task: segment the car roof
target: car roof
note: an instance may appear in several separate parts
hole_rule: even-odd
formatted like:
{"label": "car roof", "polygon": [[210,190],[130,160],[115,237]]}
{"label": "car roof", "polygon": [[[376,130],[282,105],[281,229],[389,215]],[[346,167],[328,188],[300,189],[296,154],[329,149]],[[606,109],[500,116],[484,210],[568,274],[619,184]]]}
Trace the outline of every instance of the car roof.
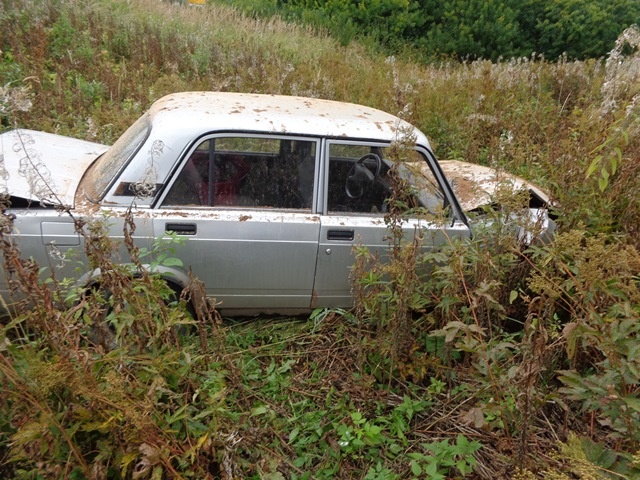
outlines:
{"label": "car roof", "polygon": [[373,108],[349,103],[312,98],[276,95],[222,92],[183,92],[165,96],[154,103],[149,111],[151,124],[160,128],[169,128],[177,135],[177,129],[192,135],[197,132],[205,133],[215,131],[239,131],[307,135],[324,137],[365,139],[389,142],[414,134],[416,143],[429,147],[428,139],[418,130],[405,121],[395,116]]}

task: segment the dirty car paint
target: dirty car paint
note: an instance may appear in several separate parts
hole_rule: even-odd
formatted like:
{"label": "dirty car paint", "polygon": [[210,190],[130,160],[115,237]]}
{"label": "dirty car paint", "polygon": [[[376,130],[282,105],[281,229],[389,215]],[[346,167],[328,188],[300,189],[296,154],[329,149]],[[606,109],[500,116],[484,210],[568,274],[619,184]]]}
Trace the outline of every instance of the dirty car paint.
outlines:
{"label": "dirty car paint", "polygon": [[[421,159],[420,168],[430,176],[430,190],[422,207],[434,207],[434,219],[427,221],[416,218],[405,223],[405,235],[424,235],[424,249],[433,249],[453,238],[468,238],[472,233],[465,213],[492,199],[492,186],[504,176],[486,168],[458,162],[437,162],[425,135],[398,117],[366,106],[302,97],[212,92],[184,92],[160,98],[112,147],[32,130],[15,130],[0,135],[0,148],[9,177],[7,188],[14,204],[8,213],[15,216],[13,237],[23,253],[43,265],[49,265],[58,278],[77,277],[79,286],[96,279],[100,272],[90,271],[85,258],[84,273],[75,270],[82,257],[84,239],[76,233],[72,220],[107,219],[109,237],[121,246],[125,216],[130,212],[136,224],[134,244],[151,250],[157,237],[181,237],[175,253],[185,265],[162,268],[159,273],[178,288],[184,287],[191,272],[203,281],[208,295],[217,300],[221,309],[243,313],[304,311],[316,307],[350,307],[352,302],[350,276],[355,246],[367,246],[384,258],[388,245],[385,206],[390,194],[390,183],[382,178],[392,162],[381,158],[393,143],[405,141],[407,135],[416,143],[410,157]],[[508,177],[514,185],[539,190],[516,177]],[[0,277],[0,295],[8,295],[8,284]]]}

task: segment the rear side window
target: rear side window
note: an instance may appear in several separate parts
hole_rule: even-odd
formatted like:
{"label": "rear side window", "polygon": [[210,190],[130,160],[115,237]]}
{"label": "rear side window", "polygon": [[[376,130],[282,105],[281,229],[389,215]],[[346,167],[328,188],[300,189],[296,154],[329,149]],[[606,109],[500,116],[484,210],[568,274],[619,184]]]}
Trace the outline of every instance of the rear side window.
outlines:
{"label": "rear side window", "polygon": [[317,142],[313,140],[252,136],[226,136],[206,139],[194,149],[182,167],[163,202],[163,206],[230,207],[311,210],[313,197]]}

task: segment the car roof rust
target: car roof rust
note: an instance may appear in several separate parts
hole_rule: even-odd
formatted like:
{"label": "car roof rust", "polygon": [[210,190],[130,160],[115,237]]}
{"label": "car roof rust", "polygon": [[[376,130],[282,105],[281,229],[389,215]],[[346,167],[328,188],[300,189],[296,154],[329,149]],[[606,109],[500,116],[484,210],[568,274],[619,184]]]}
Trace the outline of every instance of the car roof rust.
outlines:
{"label": "car roof rust", "polygon": [[393,115],[370,107],[348,103],[322,99],[277,95],[222,92],[183,92],[165,96],[154,103],[150,110],[151,121],[154,126],[185,130],[204,133],[215,131],[240,131],[320,136],[338,138],[353,138],[379,140],[387,142],[397,140],[408,133],[415,136],[416,143],[429,147],[428,141],[423,134],[408,123]]}

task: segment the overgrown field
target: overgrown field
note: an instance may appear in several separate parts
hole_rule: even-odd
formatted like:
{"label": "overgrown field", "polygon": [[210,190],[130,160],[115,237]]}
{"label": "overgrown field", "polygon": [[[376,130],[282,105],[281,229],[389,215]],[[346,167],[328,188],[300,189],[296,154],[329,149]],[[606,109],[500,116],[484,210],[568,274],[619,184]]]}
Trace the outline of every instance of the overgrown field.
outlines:
{"label": "overgrown field", "polygon": [[[638,478],[640,474],[640,255],[640,163],[639,118],[640,32],[628,29],[608,58],[581,63],[526,58],[500,63],[480,62],[415,65],[398,58],[377,57],[355,43],[343,48],[333,39],[278,20],[258,21],[211,1],[203,8],[151,0],[38,0],[0,0],[0,129],[34,128],[111,144],[154,100],[172,91],[219,90],[303,95],[350,101],[401,114],[428,134],[438,156],[494,166],[522,176],[549,190],[558,206],[559,235],[551,246],[524,248],[496,226],[492,231],[477,231],[473,242],[452,245],[426,257],[394,235],[401,218],[392,211],[387,218],[394,245],[391,264],[380,265],[359,249],[352,277],[357,307],[352,311],[317,311],[308,319],[270,319],[224,322],[213,312],[186,309],[186,303],[141,268],[135,278],[112,263],[112,245],[97,225],[86,226],[86,250],[94,265],[110,272],[107,297],[69,293],[64,279],[38,280],[39,267],[20,257],[10,238],[11,219],[2,213],[0,245],[16,287],[26,292],[33,305],[28,309],[16,305],[0,332],[0,478],[259,478],[263,479],[342,478],[386,479],[415,478]],[[107,312],[117,331],[109,345],[95,340],[94,321]],[[154,261],[172,261],[170,242],[157,244]],[[126,241],[134,268],[145,254]],[[190,298],[199,299],[200,286],[194,278]],[[431,275],[420,276],[426,262]]]}

